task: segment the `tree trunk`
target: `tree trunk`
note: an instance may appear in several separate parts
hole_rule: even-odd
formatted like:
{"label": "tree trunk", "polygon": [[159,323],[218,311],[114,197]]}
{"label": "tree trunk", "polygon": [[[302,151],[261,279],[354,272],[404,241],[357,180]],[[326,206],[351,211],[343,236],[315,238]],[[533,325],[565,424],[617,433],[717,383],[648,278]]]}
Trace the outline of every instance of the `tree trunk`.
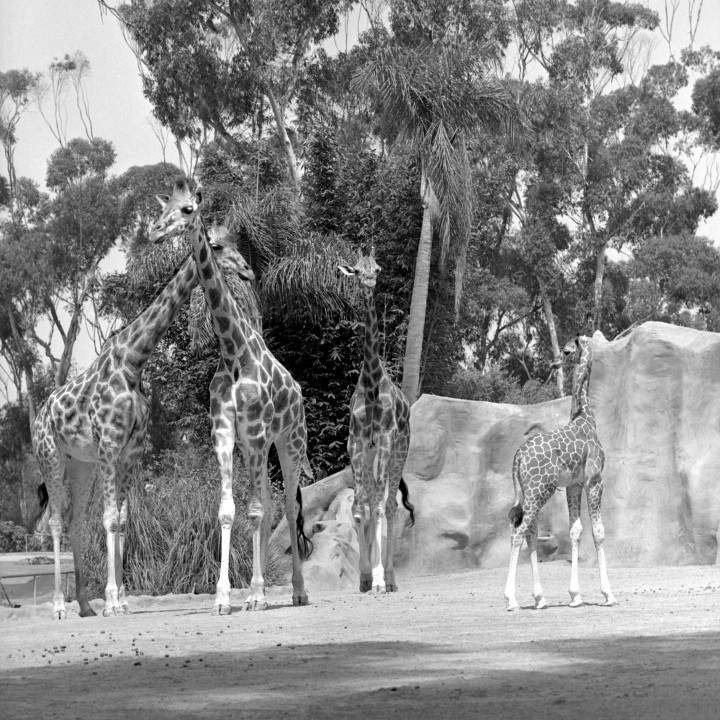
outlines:
{"label": "tree trunk", "polygon": [[429,283],[432,243],[432,232],[431,211],[428,202],[424,201],[424,208],[422,226],[416,261],[410,310],[403,370],[402,390],[411,406],[418,397],[420,387],[420,368],[422,356],[423,339]]}
{"label": "tree trunk", "polygon": [[[560,356],[560,350],[554,318],[551,301],[547,291],[546,284],[540,275],[537,276],[540,292],[549,333],[554,357]],[[562,366],[558,368],[556,375],[556,382],[561,396],[564,396],[564,372]]]}
{"label": "tree trunk", "polygon": [[[8,313],[12,334],[21,357],[20,362],[25,377],[30,428],[32,434],[36,412],[34,401],[34,379],[33,370],[27,361],[29,354],[18,328],[13,309],[9,308]],[[18,403],[21,403],[22,395],[18,387]]]}
{"label": "tree trunk", "polygon": [[299,172],[296,158],[292,144],[286,130],[285,119],[283,114],[272,90],[268,87],[267,92],[267,96],[273,112],[276,123],[278,136],[284,148],[291,176],[296,189],[299,195],[301,189]]}
{"label": "tree trunk", "polygon": [[603,242],[597,251],[596,262],[594,289],[593,318],[592,325],[592,333],[600,329],[602,314],[603,288],[604,275],[606,264],[606,243]]}

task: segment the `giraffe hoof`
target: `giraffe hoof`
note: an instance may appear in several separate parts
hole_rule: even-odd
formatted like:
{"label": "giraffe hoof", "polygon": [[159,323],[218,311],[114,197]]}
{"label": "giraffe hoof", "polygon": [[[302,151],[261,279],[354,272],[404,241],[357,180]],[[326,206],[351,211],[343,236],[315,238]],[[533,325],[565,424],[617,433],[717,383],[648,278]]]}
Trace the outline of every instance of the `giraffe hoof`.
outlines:
{"label": "giraffe hoof", "polygon": [[547,609],[548,606],[546,601],[544,597],[536,601],[535,609],[540,610]]}
{"label": "giraffe hoof", "polygon": [[519,604],[512,604],[514,605],[509,605],[507,609],[509,613],[510,612],[519,612],[521,608],[520,608]]}
{"label": "giraffe hoof", "polygon": [[78,614],[81,618],[97,616],[97,615],[94,610],[90,607],[86,608],[88,609],[83,610]]}
{"label": "giraffe hoof", "polygon": [[117,609],[113,607],[109,608],[106,607],[103,611],[103,616],[105,617],[109,617],[117,615]]}
{"label": "giraffe hoof", "polygon": [[55,611],[53,614],[53,618],[57,620],[63,620],[67,619],[67,615],[65,610],[58,610],[60,611]]}
{"label": "giraffe hoof", "polygon": [[377,585],[373,588],[373,592],[375,595],[379,595],[386,594],[386,586],[384,585]]}
{"label": "giraffe hoof", "polygon": [[386,592],[397,592],[398,590],[398,586],[394,584],[387,584],[386,582],[385,588]]}
{"label": "giraffe hoof", "polygon": [[220,616],[226,615],[230,615],[232,611],[230,604],[214,604],[212,614]]}
{"label": "giraffe hoof", "polygon": [[569,606],[575,608],[583,606],[583,604],[584,604],[582,600],[579,596],[577,597],[572,599],[570,603],[569,602]]}
{"label": "giraffe hoof", "polygon": [[309,602],[307,594],[302,596],[293,596],[293,606],[301,606],[308,605]]}
{"label": "giraffe hoof", "polygon": [[127,615],[131,614],[131,611],[127,603],[120,605],[117,609],[117,614],[123,615]]}
{"label": "giraffe hoof", "polygon": [[372,588],[372,581],[371,579],[367,580],[363,580],[361,579],[359,587],[360,591],[360,592],[364,593],[368,592],[373,589]]}
{"label": "giraffe hoof", "polygon": [[263,611],[268,609],[268,603],[264,600],[255,600],[246,602],[245,610],[251,612],[259,611]]}
{"label": "giraffe hoof", "polygon": [[614,597],[610,597],[606,599],[605,606],[608,607],[615,606],[618,604],[616,599]]}

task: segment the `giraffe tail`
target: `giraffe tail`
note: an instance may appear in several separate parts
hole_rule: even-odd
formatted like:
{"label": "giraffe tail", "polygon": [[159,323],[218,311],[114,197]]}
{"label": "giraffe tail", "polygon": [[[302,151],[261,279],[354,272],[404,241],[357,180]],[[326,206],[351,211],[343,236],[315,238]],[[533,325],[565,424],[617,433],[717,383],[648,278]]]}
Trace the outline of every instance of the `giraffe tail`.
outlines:
{"label": "giraffe tail", "polygon": [[512,473],[513,484],[515,495],[515,501],[508,514],[510,520],[514,528],[519,527],[522,522],[524,514],[522,508],[523,498],[523,494],[519,479],[519,472],[521,452],[518,450],[515,455],[513,460]]}
{"label": "giraffe tail", "polygon": [[401,478],[398,488],[401,493],[402,503],[405,508],[410,514],[411,525],[415,524],[414,506],[409,499],[409,490],[405,480]]}
{"label": "giraffe tail", "polygon": [[296,501],[298,505],[298,510],[296,518],[296,531],[301,558],[304,560],[310,557],[314,548],[313,544],[309,537],[304,533],[303,503],[301,489],[298,484],[296,494]]}
{"label": "giraffe tail", "polygon": [[45,525],[47,520],[46,515],[49,511],[49,496],[46,485],[43,481],[37,488],[37,494],[39,505],[39,510],[34,519],[34,526],[36,527]]}

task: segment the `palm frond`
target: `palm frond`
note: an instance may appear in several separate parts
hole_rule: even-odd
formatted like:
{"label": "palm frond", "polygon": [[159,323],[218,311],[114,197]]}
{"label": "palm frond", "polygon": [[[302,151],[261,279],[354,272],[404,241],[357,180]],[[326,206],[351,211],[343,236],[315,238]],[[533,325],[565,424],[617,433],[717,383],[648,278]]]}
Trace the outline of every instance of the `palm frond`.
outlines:
{"label": "palm frond", "polygon": [[171,242],[159,244],[150,244],[141,252],[135,253],[129,256],[127,261],[126,270],[131,286],[136,288],[150,284],[155,284],[166,281],[169,277],[192,251],[190,243],[182,236]]}
{"label": "palm frond", "polygon": [[226,222],[231,231],[240,238],[242,248],[248,256],[248,260],[252,261],[257,257],[263,267],[284,250],[285,246],[297,239],[301,225],[300,210],[295,191],[283,187],[279,187],[258,197],[243,195],[237,198],[230,209]]}
{"label": "palm frond", "polygon": [[276,258],[260,279],[260,290],[268,315],[308,319],[318,321],[328,316],[345,316],[351,314],[356,286],[338,272],[338,266],[354,254],[348,243],[336,238],[327,238],[314,233],[299,240],[287,249],[285,255]]}

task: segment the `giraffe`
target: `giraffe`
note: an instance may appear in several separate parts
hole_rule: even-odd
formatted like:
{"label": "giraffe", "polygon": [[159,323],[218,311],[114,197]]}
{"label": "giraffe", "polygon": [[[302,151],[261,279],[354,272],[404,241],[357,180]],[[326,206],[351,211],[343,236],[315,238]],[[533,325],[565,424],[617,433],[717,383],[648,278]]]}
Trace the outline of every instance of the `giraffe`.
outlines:
{"label": "giraffe", "polygon": [[57,620],[67,617],[60,573],[60,542],[63,514],[69,514],[68,529],[73,551],[77,597],[82,618],[95,615],[88,601],[82,558],[82,530],[87,505],[97,471],[102,480],[104,512],[103,517],[108,553],[104,616],[129,613],[129,609],[122,580],[122,557],[127,517],[126,495],[129,488],[131,472],[142,456],[149,413],[149,402],[142,387],[142,371],[153,351],[178,314],[199,279],[193,256],[188,255],[175,274],[147,308],[133,321],[109,338],[92,364],[81,374],[53,392],[38,412],[33,429],[33,446],[43,481],[38,490],[41,506],[40,516],[49,514],[48,522],[53,540],[55,567],[55,588],[53,602],[53,615]]}
{"label": "giraffe", "polygon": [[[379,356],[379,331],[374,299],[374,289],[380,267],[376,262],[374,246],[367,257],[358,248],[356,265],[339,265],[341,272],[357,279],[363,296],[366,310],[363,361],[356,387],[350,402],[350,414],[348,447],[355,487],[353,514],[360,552],[360,592],[372,590],[377,593],[397,591],[393,562],[394,550],[394,523],[397,507],[397,493],[400,489],[403,504],[414,525],[414,507],[409,501],[408,489],[402,475],[410,441],[410,408],[407,399],[389,377]],[[382,544],[382,517],[387,519],[387,545],[384,554]],[[383,568],[383,554],[387,555]]]}
{"label": "giraffe", "polygon": [[300,544],[306,556],[312,549],[303,529],[302,500],[299,483],[301,469],[311,478],[312,473],[306,454],[306,432],[304,408],[300,386],[268,349],[260,333],[255,330],[236,304],[208,246],[207,234],[199,212],[201,194],[191,192],[186,180],[178,180],[171,196],[156,196],[164,210],[151,229],[151,241],[160,242],[185,232],[190,243],[221,351],[218,367],[210,385],[210,409],[213,444],[220,470],[222,490],[218,517],[221,528],[221,564],[213,612],[221,615],[230,614],[229,550],[231,528],[235,514],[232,487],[233,452],[237,440],[249,475],[251,495],[248,512],[253,529],[253,570],[250,592],[245,604],[246,610],[263,610],[267,608],[264,575],[271,517],[271,504],[267,465],[270,446],[274,444],[278,453],[285,487],[285,508],[291,536],[293,605],[304,605],[308,603],[302,572]]}
{"label": "giraffe", "polygon": [[508,515],[512,523],[510,565],[505,591],[509,611],[519,610],[515,594],[515,581],[518,559],[524,536],[529,547],[533,580],[533,595],[537,610],[547,607],[539,578],[537,552],[538,514],[557,487],[566,487],[572,551],[572,565],[569,591],[571,598],[570,607],[577,607],[583,604],[579,589],[578,566],[578,554],[582,528],[580,513],[582,490],[585,486],[600,576],[601,591],[608,606],[617,604],[608,580],[604,548],[604,530],[601,514],[601,501],[603,488],[602,473],[605,455],[597,435],[595,417],[588,401],[588,395],[592,358],[589,338],[579,335],[564,347],[562,356],[553,360],[553,366],[558,367],[567,358],[574,366],[570,422],[557,430],[532,436],[516,452],[513,462],[513,482],[515,490],[515,502]]}

